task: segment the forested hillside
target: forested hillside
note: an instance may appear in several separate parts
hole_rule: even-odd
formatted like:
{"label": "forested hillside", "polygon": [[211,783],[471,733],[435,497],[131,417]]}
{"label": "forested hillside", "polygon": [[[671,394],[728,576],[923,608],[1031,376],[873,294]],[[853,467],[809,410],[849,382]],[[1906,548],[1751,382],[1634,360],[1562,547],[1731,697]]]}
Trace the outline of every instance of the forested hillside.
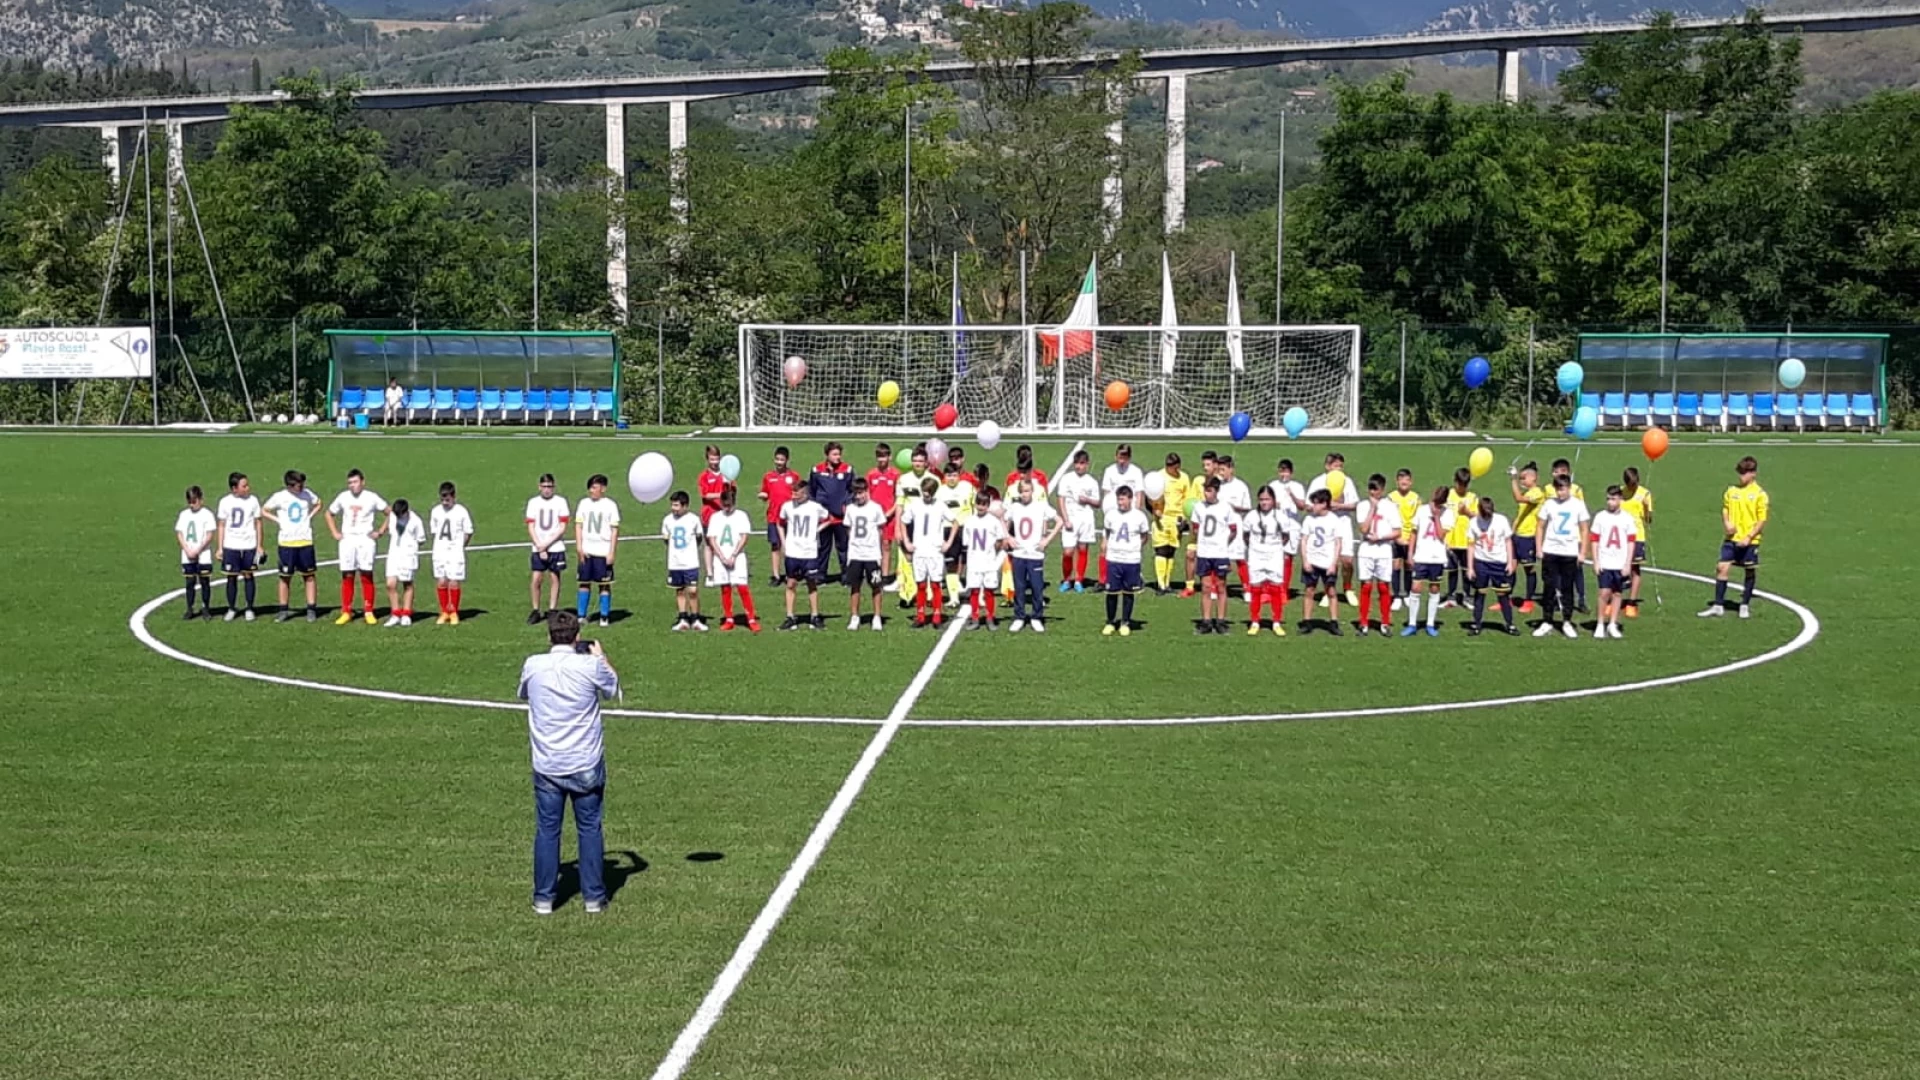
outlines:
{"label": "forested hillside", "polygon": [[[1376,423],[1392,409],[1400,324],[1409,325],[1409,402],[1414,422],[1459,422],[1521,402],[1528,337],[1549,358],[1580,328],[1654,327],[1661,317],[1663,161],[1670,176],[1666,315],[1670,326],[1895,328],[1899,409],[1910,392],[1920,286],[1920,93],[1886,92],[1837,108],[1800,107],[1800,43],[1739,25],[1700,41],[1658,26],[1638,38],[1593,49],[1563,77],[1558,98],[1505,106],[1416,91],[1401,73],[1333,84],[1323,109],[1289,116],[1283,314],[1288,321],[1356,321],[1368,326],[1368,410]],[[603,282],[607,215],[625,220],[631,247],[635,384],[651,385],[655,319],[666,324],[665,414],[693,422],[730,416],[734,324],[744,320],[895,322],[901,319],[902,215],[911,214],[915,320],[946,320],[954,253],[971,322],[1016,319],[1024,252],[1032,319],[1060,317],[1090,256],[1100,257],[1103,317],[1146,323],[1157,318],[1159,251],[1170,250],[1183,320],[1218,321],[1234,252],[1248,321],[1274,317],[1276,156],[1201,170],[1195,149],[1187,230],[1162,240],[1159,103],[1151,93],[1132,100],[1124,165],[1126,204],[1115,243],[1101,243],[1100,185],[1107,171],[1103,80],[1068,89],[1011,75],[1007,60],[1072,56],[1088,44],[1086,9],[1060,4],[961,22],[960,45],[987,73],[964,93],[911,80],[911,66],[853,49],[833,54],[837,85],[810,106],[807,130],[741,127],[726,102],[695,108],[686,230],[671,216],[662,111],[630,110],[628,186],[608,196],[596,109],[540,108],[541,325],[602,327],[614,319]],[[311,358],[318,328],[350,321],[522,328],[533,321],[528,110],[521,106],[369,115],[351,108],[350,90],[294,80],[288,105],[197,132],[187,172],[255,395],[286,395],[291,334]],[[151,288],[211,395],[235,394],[209,276],[190,234],[178,237],[169,305],[165,271],[149,286],[142,172],[129,190],[109,191],[90,132],[0,139],[0,323],[95,320],[111,263],[107,318],[145,319]],[[1453,375],[1469,351],[1493,358],[1497,392],[1466,401]],[[914,201],[902,206],[902,111],[914,107]],[[131,204],[115,254],[115,199]],[[11,411],[46,409],[13,386]],[[1124,55],[1105,77],[1126,80]],[[166,202],[156,166],[154,205]]]}

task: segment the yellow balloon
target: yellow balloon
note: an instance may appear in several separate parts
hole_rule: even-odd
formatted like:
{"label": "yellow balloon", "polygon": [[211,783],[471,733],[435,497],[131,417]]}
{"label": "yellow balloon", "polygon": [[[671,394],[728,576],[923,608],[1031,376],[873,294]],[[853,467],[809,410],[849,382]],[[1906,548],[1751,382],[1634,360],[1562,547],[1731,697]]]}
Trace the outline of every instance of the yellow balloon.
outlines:
{"label": "yellow balloon", "polygon": [[877,400],[880,407],[885,408],[890,408],[896,404],[900,396],[900,388],[896,381],[888,380],[879,385],[877,396]]}
{"label": "yellow balloon", "polygon": [[1469,471],[1473,477],[1478,478],[1487,474],[1492,468],[1494,457],[1490,448],[1482,447],[1474,450],[1470,456],[1469,463]]}

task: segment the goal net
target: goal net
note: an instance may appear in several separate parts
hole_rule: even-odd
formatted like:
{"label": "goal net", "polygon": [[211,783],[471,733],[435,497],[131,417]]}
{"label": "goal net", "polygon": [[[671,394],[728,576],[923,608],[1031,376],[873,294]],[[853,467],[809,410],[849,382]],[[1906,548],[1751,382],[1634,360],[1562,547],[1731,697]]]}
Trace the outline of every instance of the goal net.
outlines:
{"label": "goal net", "polygon": [[[938,404],[955,404],[963,429],[991,419],[1009,432],[1218,433],[1236,411],[1248,412],[1256,429],[1278,429],[1288,408],[1305,408],[1311,431],[1358,431],[1361,332],[1357,326],[1220,326],[1067,328],[1031,326],[826,326],[754,324],[738,328],[741,429],[906,432],[924,430]],[[1116,380],[1129,386],[1128,400],[1118,411],[1107,406],[1106,388]],[[876,390],[889,379],[900,386],[900,399],[890,408],[880,407]],[[805,363],[804,377],[790,385],[784,374],[791,358]]]}

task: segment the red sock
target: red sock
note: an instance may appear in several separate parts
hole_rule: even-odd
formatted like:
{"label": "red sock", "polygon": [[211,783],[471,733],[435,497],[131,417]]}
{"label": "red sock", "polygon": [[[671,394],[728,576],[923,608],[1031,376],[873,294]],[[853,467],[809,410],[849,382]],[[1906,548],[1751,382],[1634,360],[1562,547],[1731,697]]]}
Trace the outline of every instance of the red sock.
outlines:
{"label": "red sock", "polygon": [[450,613],[457,615],[460,609],[462,588],[456,585],[449,588]]}
{"label": "red sock", "polygon": [[722,585],[720,589],[720,595],[723,619],[730,620],[733,616],[733,599],[732,586]]}
{"label": "red sock", "polygon": [[997,618],[997,592],[992,590],[986,590],[986,605],[987,615],[990,620]]}
{"label": "red sock", "polygon": [[937,622],[941,617],[941,612],[945,601],[942,585],[936,582],[929,586],[931,604],[933,611],[933,617]]}
{"label": "red sock", "polygon": [[1063,551],[1061,567],[1061,579],[1063,583],[1075,580],[1074,570],[1076,558],[1076,552],[1072,550]]}
{"label": "red sock", "polygon": [[1369,623],[1369,616],[1373,594],[1373,586],[1371,582],[1363,582],[1360,587],[1358,599],[1359,607],[1359,622],[1364,626]]}
{"label": "red sock", "polygon": [[372,612],[375,605],[375,584],[371,572],[363,572],[361,573],[362,595],[365,611]]}
{"label": "red sock", "polygon": [[1235,563],[1236,572],[1244,595],[1250,586],[1249,564],[1244,560],[1240,560]]}
{"label": "red sock", "polygon": [[341,583],[341,608],[344,613],[352,612],[354,589],[353,591],[354,580],[352,575],[345,575]]}
{"label": "red sock", "polygon": [[1108,563],[1103,551],[1098,560],[1099,581],[1104,582],[1107,580],[1107,569]]}
{"label": "red sock", "polygon": [[973,617],[976,621],[982,617],[983,595],[987,590],[981,589],[974,589],[970,597],[970,609]]}
{"label": "red sock", "polygon": [[915,594],[915,609],[917,618],[924,619],[926,615],[929,596],[931,585],[926,582],[919,582]]}
{"label": "red sock", "polygon": [[1249,610],[1250,620],[1256,624],[1260,621],[1265,585],[1251,587],[1246,594],[1249,604]]}
{"label": "red sock", "polygon": [[737,585],[733,589],[737,592],[741,604],[747,616],[750,621],[757,621],[757,616],[749,586]]}

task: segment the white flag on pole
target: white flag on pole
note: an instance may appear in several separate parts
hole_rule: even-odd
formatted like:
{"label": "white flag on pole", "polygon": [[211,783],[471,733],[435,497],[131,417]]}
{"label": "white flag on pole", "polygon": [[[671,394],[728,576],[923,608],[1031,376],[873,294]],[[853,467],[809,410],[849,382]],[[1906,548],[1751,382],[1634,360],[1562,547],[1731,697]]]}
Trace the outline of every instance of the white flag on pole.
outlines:
{"label": "white flag on pole", "polygon": [[1161,367],[1163,374],[1169,376],[1173,374],[1175,367],[1179,335],[1173,288],[1170,275],[1170,265],[1167,253],[1163,251],[1163,282],[1160,318],[1160,345]]}
{"label": "white flag on pole", "polygon": [[1238,294],[1236,267],[1234,257],[1230,252],[1229,288],[1226,322],[1227,326],[1226,343],[1231,369],[1236,372],[1244,370],[1240,304]]}

